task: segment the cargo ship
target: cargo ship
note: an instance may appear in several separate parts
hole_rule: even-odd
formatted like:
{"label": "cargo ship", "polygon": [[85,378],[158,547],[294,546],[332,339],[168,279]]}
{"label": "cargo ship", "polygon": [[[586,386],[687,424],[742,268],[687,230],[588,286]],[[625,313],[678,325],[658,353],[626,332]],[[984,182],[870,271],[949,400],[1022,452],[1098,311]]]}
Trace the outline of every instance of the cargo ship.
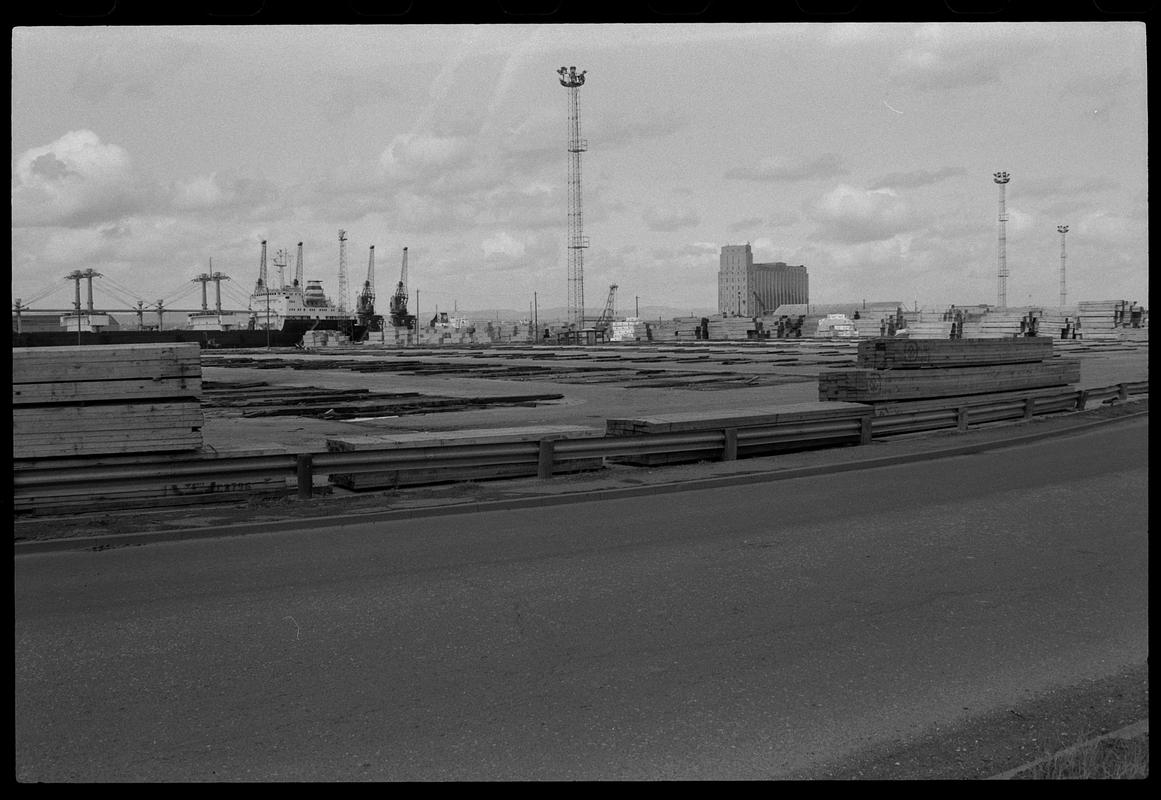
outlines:
{"label": "cargo ship", "polygon": [[[186,326],[171,329],[131,330],[97,322],[109,320],[109,314],[61,315],[62,330],[13,332],[13,347],[70,346],[92,344],[124,344],[170,342],[197,342],[204,348],[299,347],[307,331],[335,331],[345,334],[354,342],[363,341],[369,333],[382,330],[383,317],[374,313],[373,298],[366,286],[354,314],[329,300],[318,280],[301,281],[301,255],[298,274],[292,283],[275,286],[268,285],[265,266],[266,244],[263,240],[262,265],[257,283],[249,299],[248,310],[239,312],[205,310],[189,314]],[[276,260],[275,267],[285,266]]]}

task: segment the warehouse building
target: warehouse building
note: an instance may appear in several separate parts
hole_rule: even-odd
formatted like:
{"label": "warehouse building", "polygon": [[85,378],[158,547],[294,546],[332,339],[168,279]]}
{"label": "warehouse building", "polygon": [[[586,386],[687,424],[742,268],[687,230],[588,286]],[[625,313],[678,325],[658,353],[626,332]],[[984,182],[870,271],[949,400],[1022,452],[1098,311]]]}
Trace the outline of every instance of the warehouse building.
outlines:
{"label": "warehouse building", "polygon": [[721,249],[718,279],[718,313],[727,316],[746,316],[750,317],[772,314],[780,305],[809,303],[808,276],[805,266],[791,266],[783,262],[765,263],[754,263],[750,244],[741,245],[726,245]]}

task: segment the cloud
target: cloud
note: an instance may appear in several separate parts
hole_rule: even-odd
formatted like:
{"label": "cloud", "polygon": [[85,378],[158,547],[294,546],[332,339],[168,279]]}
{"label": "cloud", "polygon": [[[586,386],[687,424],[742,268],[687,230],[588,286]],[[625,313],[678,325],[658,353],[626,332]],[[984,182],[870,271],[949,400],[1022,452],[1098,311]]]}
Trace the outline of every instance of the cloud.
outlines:
{"label": "cloud", "polygon": [[751,217],[733,223],[727,227],[731,232],[744,231],[748,231],[762,226],[766,223],[761,217]]}
{"label": "cloud", "polygon": [[158,36],[156,31],[144,29],[129,29],[103,28],[98,35],[108,42],[105,47],[90,54],[76,74],[72,90],[82,99],[94,102],[105,102],[118,95],[137,100],[148,100],[156,97],[158,93],[156,87],[164,80],[180,72],[202,49],[199,45],[169,36]]}
{"label": "cloud", "polygon": [[914,215],[909,205],[890,190],[862,190],[843,184],[830,191],[809,206],[809,213],[819,227],[813,239],[851,244],[874,242],[887,240],[914,227]]}
{"label": "cloud", "polygon": [[700,218],[695,210],[688,208],[673,208],[651,207],[643,212],[642,219],[650,230],[665,232],[670,232],[698,224]]}
{"label": "cloud", "polygon": [[998,83],[1006,72],[1024,62],[1031,54],[1034,46],[1031,40],[1013,36],[1011,28],[953,24],[925,24],[918,28],[909,47],[905,48],[888,70],[888,77],[893,83],[921,90],[947,90]]}
{"label": "cloud", "polygon": [[727,170],[725,177],[731,179],[768,182],[794,182],[807,180],[831,178],[847,174],[848,170],[843,166],[841,157],[832,153],[827,153],[807,162],[802,160],[792,161],[782,157],[762,159],[756,167],[748,168],[738,167]]}
{"label": "cloud", "polygon": [[485,260],[491,260],[498,257],[504,259],[518,259],[524,256],[525,250],[524,244],[505,231],[501,231],[486,239],[480,244]]}
{"label": "cloud", "polygon": [[131,211],[149,207],[149,194],[136,184],[128,152],[116,145],[104,143],[89,129],[69,132],[50,144],[30,149],[17,158],[12,181],[12,220],[14,226],[31,225],[77,226],[116,219]]}
{"label": "cloud", "polygon": [[886,188],[916,188],[937,183],[952,177],[966,174],[966,169],[959,167],[947,167],[936,170],[920,170],[890,173],[879,178],[870,184],[869,189],[874,190]]}
{"label": "cloud", "polygon": [[464,138],[408,134],[396,135],[380,157],[379,162],[388,177],[400,180],[417,181],[444,173],[448,169],[467,163],[471,152],[468,142]]}

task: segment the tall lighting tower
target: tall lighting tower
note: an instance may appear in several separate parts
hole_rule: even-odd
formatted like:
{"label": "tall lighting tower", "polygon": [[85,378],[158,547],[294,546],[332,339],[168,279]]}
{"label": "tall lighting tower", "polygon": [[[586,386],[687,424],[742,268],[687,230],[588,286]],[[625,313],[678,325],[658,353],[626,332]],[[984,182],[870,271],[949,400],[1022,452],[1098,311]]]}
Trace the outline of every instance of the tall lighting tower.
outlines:
{"label": "tall lighting tower", "polygon": [[1066,235],[1069,230],[1069,226],[1065,225],[1060,225],[1056,227],[1060,234],[1061,240],[1061,253],[1060,257],[1061,261],[1060,272],[1060,307],[1066,306],[1066,258],[1065,241]]}
{"label": "tall lighting tower", "polygon": [[584,84],[586,71],[577,72],[575,66],[562,67],[558,71],[561,85],[569,89],[569,137],[568,150],[569,154],[568,181],[569,186],[568,209],[568,305],[570,318],[578,331],[584,327],[583,249],[590,245],[583,233],[583,217],[581,171],[581,153],[587,149],[587,141],[581,138],[580,118],[578,104],[579,88]]}
{"label": "tall lighting tower", "polygon": [[1001,171],[994,173],[994,181],[999,187],[999,211],[998,222],[999,226],[997,260],[998,258],[998,305],[1001,309],[1006,308],[1006,283],[1008,275],[1006,260],[1006,223],[1008,218],[1005,206],[1005,192],[1006,186],[1010,179],[1009,173]]}

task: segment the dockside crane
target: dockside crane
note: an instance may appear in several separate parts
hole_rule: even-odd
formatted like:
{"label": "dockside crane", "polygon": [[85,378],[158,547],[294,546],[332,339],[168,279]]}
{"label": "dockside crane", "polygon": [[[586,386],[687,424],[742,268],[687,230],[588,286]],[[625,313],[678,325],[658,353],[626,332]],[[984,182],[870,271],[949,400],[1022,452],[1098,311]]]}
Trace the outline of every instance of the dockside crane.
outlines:
{"label": "dockside crane", "polygon": [[617,283],[609,286],[609,292],[605,306],[600,316],[595,323],[594,328],[599,331],[607,331],[613,321],[615,295],[618,288]]}
{"label": "dockside crane", "polygon": [[375,263],[375,245],[370,245],[367,277],[359,294],[356,299],[356,315],[358,319],[358,323],[368,331],[376,331],[381,330],[383,318],[375,313],[374,267]]}
{"label": "dockside crane", "polygon": [[390,302],[390,318],[393,326],[413,329],[415,325],[415,315],[408,314],[407,305],[408,301],[407,274],[408,247],[403,247],[401,276]]}

